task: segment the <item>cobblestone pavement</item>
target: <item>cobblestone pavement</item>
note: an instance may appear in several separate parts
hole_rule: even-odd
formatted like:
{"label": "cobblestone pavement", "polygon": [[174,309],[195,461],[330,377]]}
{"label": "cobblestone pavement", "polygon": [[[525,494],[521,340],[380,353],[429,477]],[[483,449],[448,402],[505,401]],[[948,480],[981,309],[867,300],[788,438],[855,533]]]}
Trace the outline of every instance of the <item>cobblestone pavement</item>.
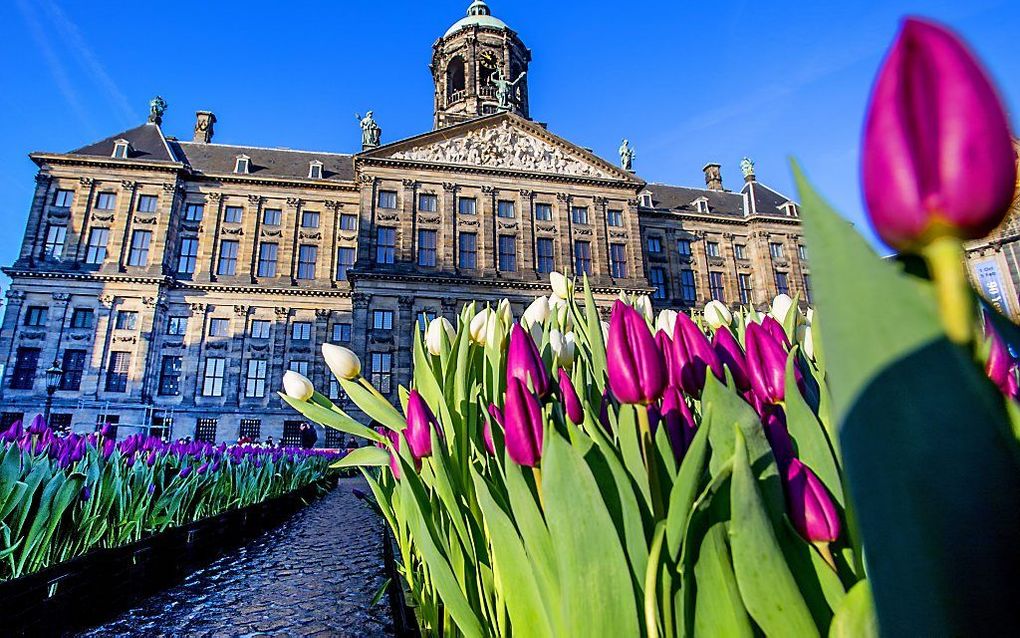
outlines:
{"label": "cobblestone pavement", "polygon": [[147,599],[133,610],[80,636],[97,637],[161,636],[166,637],[281,636],[377,637],[394,635],[387,598],[370,608],[371,599],[384,581],[381,530],[383,522],[351,494],[354,487],[368,488],[360,478],[341,479],[338,487],[282,525],[188,577],[182,584]]}

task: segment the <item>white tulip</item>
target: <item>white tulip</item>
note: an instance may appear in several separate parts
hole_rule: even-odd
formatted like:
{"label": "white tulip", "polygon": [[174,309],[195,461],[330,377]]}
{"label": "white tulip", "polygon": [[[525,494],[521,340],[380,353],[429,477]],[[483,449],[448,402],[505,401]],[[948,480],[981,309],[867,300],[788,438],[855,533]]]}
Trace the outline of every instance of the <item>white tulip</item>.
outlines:
{"label": "white tulip", "polygon": [[771,309],[771,314],[779,323],[785,325],[785,321],[793,304],[793,299],[786,294],[782,293],[773,298]]}
{"label": "white tulip", "polygon": [[542,295],[534,300],[525,311],[523,317],[531,325],[542,325],[546,321],[550,314],[550,309],[549,299]]}
{"label": "white tulip", "polygon": [[660,311],[656,320],[656,332],[662,331],[672,338],[678,313],[676,311],[669,309],[665,309]]}
{"label": "white tulip", "polygon": [[495,314],[489,308],[485,308],[476,314],[469,324],[469,336],[472,341],[483,346],[487,343],[487,324],[490,314]]}
{"label": "white tulip", "polygon": [[510,303],[508,299],[504,298],[499,303],[496,311],[503,320],[505,324],[509,326],[514,322],[513,311]]}
{"label": "white tulip", "polygon": [[806,315],[806,320],[808,324],[808,325],[812,324],[814,315],[814,308],[812,307],[808,307]]}
{"label": "white tulip", "polygon": [[732,315],[729,309],[721,302],[717,300],[711,300],[706,305],[704,309],[704,318],[713,329],[717,329],[721,326],[730,324],[732,320]]}
{"label": "white tulip", "polygon": [[576,350],[576,345],[573,333],[568,333],[564,334],[555,329],[550,332],[549,341],[552,350],[563,366],[569,369],[574,361]]}
{"label": "white tulip", "polygon": [[541,346],[543,340],[544,332],[542,323],[529,323],[526,327],[536,345]]}
{"label": "white tulip", "polygon": [[813,337],[813,331],[810,325],[802,325],[798,326],[796,334],[797,338],[797,342],[801,345],[802,350],[809,359],[814,360]]}
{"label": "white tulip", "polygon": [[652,303],[650,299],[646,294],[635,297],[633,305],[645,318],[649,322],[653,321],[654,317],[654,313]]}
{"label": "white tulip", "polygon": [[605,321],[600,322],[604,339],[604,341],[608,342],[608,336],[610,327],[609,323]]}
{"label": "white tulip", "polygon": [[554,295],[565,300],[573,297],[573,282],[562,274],[556,271],[552,271],[549,276],[551,287]]}
{"label": "white tulip", "polygon": [[314,387],[310,380],[300,373],[293,371],[286,371],[282,380],[285,393],[291,398],[300,401],[308,401],[312,396],[314,392]]}
{"label": "white tulip", "polygon": [[360,376],[361,368],[361,363],[359,358],[354,352],[347,348],[328,343],[324,343],[321,348],[323,356],[332,373],[339,379],[353,380]]}
{"label": "white tulip", "polygon": [[440,355],[442,348],[442,336],[445,331],[449,343],[452,343],[456,335],[456,330],[450,321],[444,317],[438,317],[431,320],[426,330],[425,337],[425,341],[427,349],[432,355],[436,356]]}

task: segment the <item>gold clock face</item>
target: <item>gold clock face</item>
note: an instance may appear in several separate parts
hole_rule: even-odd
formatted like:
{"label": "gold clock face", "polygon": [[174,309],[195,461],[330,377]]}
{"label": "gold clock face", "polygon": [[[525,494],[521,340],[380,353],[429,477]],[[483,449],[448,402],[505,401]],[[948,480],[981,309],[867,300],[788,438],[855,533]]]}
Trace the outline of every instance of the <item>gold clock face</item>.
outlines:
{"label": "gold clock face", "polygon": [[497,56],[493,52],[489,51],[482,54],[480,57],[482,64],[491,67],[495,67],[499,61]]}

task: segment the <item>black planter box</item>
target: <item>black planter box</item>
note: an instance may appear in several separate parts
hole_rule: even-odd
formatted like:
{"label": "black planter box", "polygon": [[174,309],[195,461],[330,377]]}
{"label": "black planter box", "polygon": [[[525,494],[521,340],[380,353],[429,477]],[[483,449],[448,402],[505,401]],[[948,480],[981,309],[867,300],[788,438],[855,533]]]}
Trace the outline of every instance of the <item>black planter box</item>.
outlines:
{"label": "black planter box", "polygon": [[224,553],[239,546],[283,522],[317,496],[323,487],[333,488],[335,481],[312,484],[289,494],[242,509],[229,511],[116,548],[100,549],[14,580],[0,582],[0,616],[3,620],[3,636],[56,636],[94,626],[129,609],[140,600],[182,580],[190,573],[210,563]]}

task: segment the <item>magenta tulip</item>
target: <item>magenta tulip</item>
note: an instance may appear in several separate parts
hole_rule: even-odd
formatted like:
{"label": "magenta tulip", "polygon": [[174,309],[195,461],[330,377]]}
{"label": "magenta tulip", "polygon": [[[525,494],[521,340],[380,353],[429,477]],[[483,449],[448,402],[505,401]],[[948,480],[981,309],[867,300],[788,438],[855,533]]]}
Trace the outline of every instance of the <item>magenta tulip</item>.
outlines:
{"label": "magenta tulip", "polygon": [[752,389],[763,403],[778,403],[785,399],[785,370],[787,354],[779,343],[758,324],[749,323],[745,334],[746,356],[748,375]]}
{"label": "magenta tulip", "polygon": [[654,335],[655,341],[663,357],[667,373],[667,386],[673,386],[680,387],[680,371],[675,361],[673,340],[664,330],[659,330]]}
{"label": "magenta tulip", "polygon": [[761,325],[778,343],[782,344],[787,351],[792,347],[790,340],[784,328],[776,319],[767,314],[762,320]]}
{"label": "magenta tulip", "polygon": [[579,426],[584,421],[584,413],[580,399],[575,389],[568,373],[561,367],[558,372],[560,392],[565,412],[570,421]]}
{"label": "magenta tulip", "polygon": [[720,327],[714,334],[712,340],[712,346],[722,364],[729,369],[738,390],[745,393],[750,387],[750,382],[748,377],[746,360],[743,350],[730,330],[726,327]]}
{"label": "magenta tulip", "polygon": [[488,453],[494,456],[496,455],[494,442],[492,434],[492,429],[491,422],[496,422],[502,429],[503,425],[503,415],[499,408],[494,404],[490,404],[488,410],[491,420],[484,423],[482,433],[483,443]]}
{"label": "magenta tulip", "polygon": [[544,420],[540,403],[534,394],[517,378],[509,378],[504,407],[504,432],[506,449],[511,459],[519,465],[533,467],[539,463],[542,452]]}
{"label": "magenta tulip", "polygon": [[519,323],[515,323],[511,330],[507,359],[507,379],[515,378],[521,381],[525,386],[530,388],[542,398],[548,394],[550,387],[549,375],[544,362],[532,337]]}
{"label": "magenta tulip", "polygon": [[679,375],[679,384],[682,390],[695,397],[700,397],[706,381],[707,370],[711,369],[717,378],[724,379],[724,375],[719,358],[705,335],[689,316],[683,313],[678,313],[673,336],[673,360]]}
{"label": "magenta tulip", "polygon": [[682,394],[677,387],[666,387],[663,397],[660,413],[677,462],[681,461],[692,441],[696,432],[696,424],[693,416]]}
{"label": "magenta tulip", "polygon": [[794,525],[803,538],[812,543],[827,543],[835,541],[840,536],[840,523],[836,508],[825,486],[811,470],[798,459],[794,458],[790,463],[785,474],[787,503],[790,517]]}
{"label": "magenta tulip", "polygon": [[[400,434],[387,428],[378,428],[379,432],[384,434],[388,438],[394,448],[390,453],[390,457],[389,466],[395,479],[399,480],[401,476],[399,459],[398,455],[400,447]],[[381,443],[379,447],[384,447]]]}
{"label": "magenta tulip", "polygon": [[782,407],[777,405],[763,405],[761,416],[763,430],[770,445],[781,473],[795,457],[793,442],[789,434],[785,413]]}
{"label": "magenta tulip", "polygon": [[865,125],[862,155],[863,190],[871,221],[878,235],[889,245],[899,250],[911,251],[937,237],[947,235],[971,240],[985,236],[1000,224],[1009,209],[1014,193],[1016,177],[1016,157],[1006,113],[992,82],[965,44],[945,27],[927,21],[907,18],[876,80]]}
{"label": "magenta tulip", "polygon": [[663,357],[642,315],[630,306],[618,300],[615,304],[611,316],[607,347],[607,367],[609,386],[613,394],[621,403],[647,405],[658,400],[666,384],[667,374]]}
{"label": "magenta tulip", "polygon": [[599,421],[607,433],[612,433],[612,430],[609,411],[611,407],[612,400],[608,386],[603,392],[600,404]]}
{"label": "magenta tulip", "polygon": [[407,426],[403,432],[408,444],[412,456],[416,461],[432,455],[432,430],[440,431],[437,421],[427,404],[415,388],[409,392],[407,407]]}

